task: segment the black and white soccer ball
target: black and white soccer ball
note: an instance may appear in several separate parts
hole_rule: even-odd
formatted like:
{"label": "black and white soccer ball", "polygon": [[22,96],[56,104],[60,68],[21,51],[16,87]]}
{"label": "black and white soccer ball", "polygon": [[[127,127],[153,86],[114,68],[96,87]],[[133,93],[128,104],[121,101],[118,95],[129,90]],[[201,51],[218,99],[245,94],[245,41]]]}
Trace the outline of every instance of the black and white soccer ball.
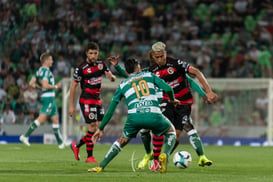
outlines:
{"label": "black and white soccer ball", "polygon": [[190,153],[186,151],[182,150],[181,150],[177,152],[176,152],[173,157],[173,162],[176,167],[184,169],[189,167],[190,163],[192,162],[192,158]]}

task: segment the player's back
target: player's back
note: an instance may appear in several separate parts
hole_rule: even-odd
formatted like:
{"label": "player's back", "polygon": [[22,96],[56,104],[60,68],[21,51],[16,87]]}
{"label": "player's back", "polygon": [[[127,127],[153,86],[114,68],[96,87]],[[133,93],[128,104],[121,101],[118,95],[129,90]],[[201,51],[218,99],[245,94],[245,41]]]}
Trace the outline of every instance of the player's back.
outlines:
{"label": "player's back", "polygon": [[140,72],[135,74],[131,74],[127,79],[123,80],[119,86],[122,94],[128,107],[128,114],[147,113],[161,113],[156,92],[157,87],[155,83],[155,75],[149,72]]}
{"label": "player's back", "polygon": [[[51,85],[55,85],[55,81],[53,73],[51,72],[49,68],[41,66],[36,72],[35,75],[36,81],[37,79],[37,83],[40,87],[42,84],[42,80],[48,80],[48,84]],[[54,89],[44,89],[43,87],[41,97],[55,97],[55,93]]]}

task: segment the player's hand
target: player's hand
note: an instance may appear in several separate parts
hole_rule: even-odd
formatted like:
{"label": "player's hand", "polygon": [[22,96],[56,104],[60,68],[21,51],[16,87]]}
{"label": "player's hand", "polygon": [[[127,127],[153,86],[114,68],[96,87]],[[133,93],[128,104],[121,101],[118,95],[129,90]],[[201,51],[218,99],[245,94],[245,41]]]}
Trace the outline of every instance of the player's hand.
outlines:
{"label": "player's hand", "polygon": [[172,103],[175,107],[181,102],[179,100],[175,99],[172,101],[169,102]]}
{"label": "player's hand", "polygon": [[214,92],[209,92],[208,94],[207,92],[207,97],[209,102],[211,103],[215,103],[218,99],[217,93],[216,95]]}
{"label": "player's hand", "polygon": [[213,103],[209,101],[207,95],[204,95],[202,98],[205,103],[208,104],[210,104]]}
{"label": "player's hand", "polygon": [[109,60],[110,63],[115,66],[116,65],[118,64],[120,56],[111,56],[106,59]]}
{"label": "player's hand", "polygon": [[74,106],[69,106],[69,116],[72,117],[74,115],[75,111],[75,110]]}
{"label": "player's hand", "polygon": [[113,74],[110,80],[112,82],[114,82],[116,80],[116,76],[114,75]]}
{"label": "player's hand", "polygon": [[103,131],[102,131],[98,129],[97,129],[95,133],[94,133],[92,137],[92,141],[95,145],[98,140],[99,142],[103,134]]}
{"label": "player's hand", "polygon": [[56,84],[58,88],[58,89],[62,87],[62,83],[60,82]]}

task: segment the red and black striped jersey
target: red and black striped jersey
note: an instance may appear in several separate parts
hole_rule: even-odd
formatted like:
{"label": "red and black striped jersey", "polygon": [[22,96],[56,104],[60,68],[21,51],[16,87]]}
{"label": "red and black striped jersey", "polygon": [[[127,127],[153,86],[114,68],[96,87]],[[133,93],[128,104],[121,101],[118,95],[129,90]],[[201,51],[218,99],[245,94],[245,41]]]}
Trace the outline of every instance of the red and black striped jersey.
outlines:
{"label": "red and black striped jersey", "polygon": [[[189,63],[183,60],[177,59],[171,57],[167,57],[166,60],[166,64],[163,66],[154,65],[149,68],[149,70],[153,73],[158,76],[166,82],[173,88],[174,92],[175,98],[179,100],[182,105],[192,104],[193,102],[193,97],[190,91],[190,86],[187,79],[186,74],[187,73],[188,73],[191,66]],[[163,99],[168,100],[169,100],[168,96],[164,92],[163,97]]]}
{"label": "red and black striped jersey", "polygon": [[80,97],[80,103],[87,104],[101,105],[100,93],[101,89],[101,83],[104,72],[109,70],[105,64],[102,60],[98,60],[97,59],[96,64],[92,64],[88,63],[85,61],[81,64],[74,70],[73,79],[76,83],[80,82],[81,87],[82,91]]}

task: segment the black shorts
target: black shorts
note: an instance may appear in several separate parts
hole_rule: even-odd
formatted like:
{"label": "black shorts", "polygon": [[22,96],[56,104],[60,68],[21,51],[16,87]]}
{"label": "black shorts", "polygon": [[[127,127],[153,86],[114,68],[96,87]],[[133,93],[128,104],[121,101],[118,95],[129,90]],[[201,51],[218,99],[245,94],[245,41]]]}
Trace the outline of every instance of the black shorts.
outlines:
{"label": "black shorts", "polygon": [[165,116],[171,121],[175,128],[175,129],[180,130],[182,131],[184,126],[187,122],[191,122],[190,118],[191,110],[191,105],[177,105],[175,108],[170,102],[166,100],[162,100],[161,104],[160,105],[161,110],[164,115]]}
{"label": "black shorts", "polygon": [[89,123],[88,124],[93,122],[100,121],[101,121],[104,115],[104,108],[100,105],[92,105],[84,104],[80,103],[80,107],[84,118],[85,119],[85,123]]}

